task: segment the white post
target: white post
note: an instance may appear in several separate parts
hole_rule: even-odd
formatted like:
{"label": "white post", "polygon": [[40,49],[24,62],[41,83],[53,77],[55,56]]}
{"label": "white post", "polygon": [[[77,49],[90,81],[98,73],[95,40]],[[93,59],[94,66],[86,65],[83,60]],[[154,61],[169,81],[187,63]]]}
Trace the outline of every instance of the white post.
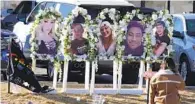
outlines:
{"label": "white post", "polygon": [[68,65],[69,61],[68,60],[64,60],[64,71],[63,76],[64,74],[63,78],[63,82],[62,87],[63,85],[62,91],[65,92],[67,91],[67,85],[68,71]]}
{"label": "white post", "polygon": [[121,90],[122,78],[122,61],[119,61],[118,72],[118,90],[120,91]]}
{"label": "white post", "polygon": [[118,65],[116,60],[113,60],[113,89],[115,89],[116,91],[117,87],[117,73]]}
{"label": "white post", "polygon": [[[150,63],[148,61],[147,64],[146,71],[149,71],[150,67]],[[147,78],[146,83],[146,91],[144,92],[149,93],[147,92],[148,86],[148,82],[149,80]]]}
{"label": "white post", "polygon": [[58,73],[57,69],[54,69],[53,84],[53,88],[56,89],[57,87],[56,88],[57,84],[57,73]]}
{"label": "white post", "polygon": [[92,61],[92,74],[90,88],[90,94],[91,96],[94,91],[95,81],[95,63],[96,62]]}
{"label": "white post", "polygon": [[90,67],[90,62],[89,61],[85,61],[85,89],[88,90],[89,90],[89,81]]}
{"label": "white post", "polygon": [[36,59],[32,59],[32,71],[34,72],[36,68]]}
{"label": "white post", "polygon": [[139,82],[138,89],[142,89],[143,85],[143,76],[145,69],[145,64],[143,60],[140,61],[139,75]]}

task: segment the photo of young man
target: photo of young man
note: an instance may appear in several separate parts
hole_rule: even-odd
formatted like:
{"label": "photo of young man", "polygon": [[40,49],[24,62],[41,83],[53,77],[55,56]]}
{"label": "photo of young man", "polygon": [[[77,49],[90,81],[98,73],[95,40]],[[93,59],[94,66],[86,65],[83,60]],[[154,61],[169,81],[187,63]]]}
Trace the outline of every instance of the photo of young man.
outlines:
{"label": "photo of young man", "polygon": [[127,29],[127,31],[125,43],[125,53],[124,51],[125,56],[132,54],[130,55],[134,56],[140,56],[144,53],[144,49],[143,40],[142,42],[143,38],[144,28],[142,24],[138,21],[132,21],[128,24]]}
{"label": "photo of young man", "polygon": [[166,47],[170,44],[170,39],[168,35],[168,29],[167,31],[166,26],[164,21],[157,21],[156,24],[155,28],[156,27],[155,37],[156,39],[156,45],[154,47],[154,55],[158,57],[162,55],[163,54],[168,54],[167,51]]}
{"label": "photo of young man", "polygon": [[72,24],[72,31],[74,39],[71,41],[71,50],[72,54],[81,55],[87,54],[88,43],[87,39],[83,38],[83,35],[84,31],[83,26],[79,23],[76,23]]}

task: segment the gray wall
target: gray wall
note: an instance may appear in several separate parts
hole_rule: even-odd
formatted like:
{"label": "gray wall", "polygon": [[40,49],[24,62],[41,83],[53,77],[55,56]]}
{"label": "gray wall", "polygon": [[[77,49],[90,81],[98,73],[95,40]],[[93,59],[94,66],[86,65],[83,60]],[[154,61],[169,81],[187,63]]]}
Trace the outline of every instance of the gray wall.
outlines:
{"label": "gray wall", "polygon": [[[193,0],[186,0],[184,1],[171,1],[170,4],[170,13],[179,13],[188,12],[192,12],[193,10]],[[167,1],[146,1],[145,3],[145,7],[152,8],[156,9],[157,10],[167,9]],[[128,1],[134,4],[135,6],[140,7],[141,5],[141,0],[137,1]]]}

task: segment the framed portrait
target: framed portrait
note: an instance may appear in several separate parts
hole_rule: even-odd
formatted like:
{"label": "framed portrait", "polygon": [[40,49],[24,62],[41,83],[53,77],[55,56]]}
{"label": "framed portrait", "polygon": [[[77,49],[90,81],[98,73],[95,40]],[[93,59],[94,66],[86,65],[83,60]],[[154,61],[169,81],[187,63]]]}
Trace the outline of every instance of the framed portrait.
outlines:
{"label": "framed portrait", "polygon": [[164,21],[160,19],[158,19],[155,24],[155,25],[153,29],[153,36],[155,40],[153,43],[153,55],[159,58],[165,56],[166,56],[169,54],[168,50],[169,52],[168,48],[171,44],[171,38],[169,37],[169,33],[168,28],[166,24],[166,21]]}
{"label": "framed portrait", "polygon": [[132,58],[136,58],[143,57],[145,54],[144,42],[146,41],[144,41],[145,35],[144,37],[145,29],[144,24],[143,24],[139,21],[133,20],[129,22],[126,28],[126,31],[124,41],[124,58],[125,56],[127,60],[131,55]]}

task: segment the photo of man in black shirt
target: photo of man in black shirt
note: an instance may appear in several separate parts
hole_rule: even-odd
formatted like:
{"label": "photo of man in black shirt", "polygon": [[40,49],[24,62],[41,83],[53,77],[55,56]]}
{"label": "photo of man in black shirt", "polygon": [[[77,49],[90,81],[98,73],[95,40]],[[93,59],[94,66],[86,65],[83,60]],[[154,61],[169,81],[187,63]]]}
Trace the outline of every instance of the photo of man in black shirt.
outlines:
{"label": "photo of man in black shirt", "polygon": [[170,39],[168,35],[168,30],[166,28],[164,21],[157,21],[156,26],[155,39],[156,37],[156,45],[154,47],[154,55],[158,57],[162,55],[163,54],[168,54],[167,51],[166,47],[167,49],[167,47],[170,43]]}
{"label": "photo of man in black shirt", "polygon": [[74,23],[72,26],[72,31],[74,39],[74,40],[71,41],[71,50],[72,54],[81,55],[87,54],[88,43],[87,39],[83,38],[83,36],[84,30],[82,25],[78,23]]}

